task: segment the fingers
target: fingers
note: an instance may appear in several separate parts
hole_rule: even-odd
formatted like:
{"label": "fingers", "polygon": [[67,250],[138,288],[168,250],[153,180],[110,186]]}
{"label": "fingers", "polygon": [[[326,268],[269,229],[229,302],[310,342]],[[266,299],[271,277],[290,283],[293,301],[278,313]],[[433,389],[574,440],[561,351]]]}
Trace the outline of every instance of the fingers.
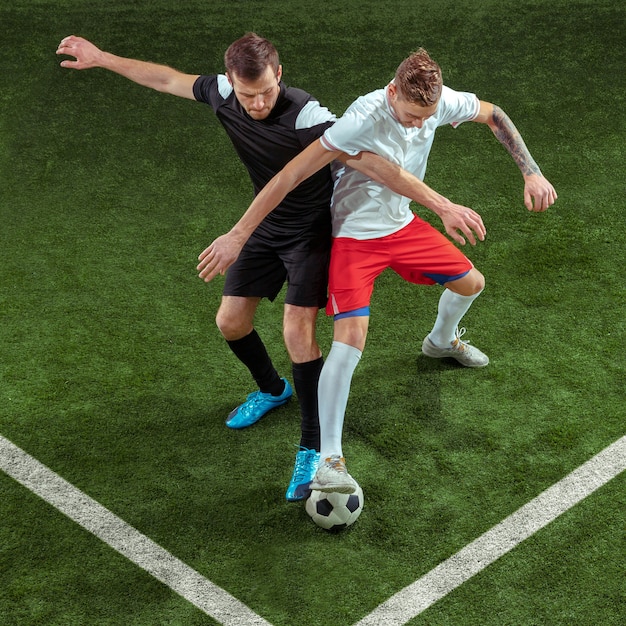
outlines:
{"label": "fingers", "polygon": [[460,227],[466,234],[473,232],[478,236],[479,240],[484,240],[486,233],[485,227],[481,217],[477,212],[470,208],[466,208],[465,212],[461,215],[462,223]]}
{"label": "fingers", "polygon": [[198,274],[201,279],[208,283],[219,274],[223,275],[228,267],[231,263],[226,259],[221,257],[218,253],[214,244],[214,242],[199,255],[198,259],[200,261],[197,266]]}
{"label": "fingers", "polygon": [[209,246],[200,254],[198,258],[200,262],[197,267],[199,277],[206,282],[210,282],[219,272],[217,266],[217,259],[215,258],[212,246]]}
{"label": "fingers", "polygon": [[558,197],[554,188],[551,188],[548,193],[547,203],[545,208],[547,209],[548,207],[553,205],[556,201],[557,197]]}
{"label": "fingers", "polygon": [[543,179],[546,182],[541,186],[534,186],[526,187],[524,191],[524,204],[529,211],[542,212],[546,210],[555,203],[558,197],[554,188],[547,180]]}
{"label": "fingers", "polygon": [[556,194],[553,190],[544,193],[535,195],[530,194],[525,194],[525,206],[529,211],[538,212],[544,212],[556,202]]}
{"label": "fingers", "polygon": [[524,203],[526,207],[529,211],[538,212],[542,212],[546,210],[549,206],[547,193],[544,191],[539,192],[530,190],[524,193]]}
{"label": "fingers", "polygon": [[534,210],[533,203],[533,198],[530,192],[525,189],[524,192],[524,204],[526,208],[530,211]]}
{"label": "fingers", "polygon": [[210,263],[206,265],[200,264],[197,268],[199,271],[198,275],[204,282],[208,283],[219,274],[225,273],[220,271],[211,263]]}
{"label": "fingers", "polygon": [[201,252],[198,258],[199,261],[203,261],[206,257],[210,255],[212,251],[212,245],[211,245]]}
{"label": "fingers", "polygon": [[[476,237],[473,230],[465,225],[461,226],[448,228],[445,230],[452,239],[461,245],[466,245],[466,240],[473,246],[475,246],[477,242]],[[476,232],[480,241],[484,240],[486,234]],[[465,235],[465,238],[462,236]]]}
{"label": "fingers", "polygon": [[486,227],[485,227],[481,217],[477,213],[475,220],[475,224],[473,228],[477,235],[480,241],[484,241],[486,234]]}
{"label": "fingers", "polygon": [[71,51],[78,40],[78,38],[72,35],[64,38],[60,43],[56,51],[56,54],[65,54],[74,55]]}
{"label": "fingers", "polygon": [[[463,246],[466,244],[466,240],[457,232],[453,230],[452,237],[457,243],[458,243]],[[475,242],[472,242],[470,238],[470,243],[475,246]]]}
{"label": "fingers", "polygon": [[465,219],[465,223],[461,227],[462,232],[466,235],[467,239],[472,246],[476,246],[476,236],[480,241],[484,241],[486,234],[486,229],[480,215],[473,211],[470,212]]}
{"label": "fingers", "polygon": [[[462,229],[462,230],[466,236],[467,240],[470,244],[470,245],[475,246],[476,244],[476,239],[472,230],[468,228],[467,228]],[[461,245],[465,245],[465,240],[464,242],[463,237],[459,236],[459,243],[461,243]]]}
{"label": "fingers", "polygon": [[61,67],[77,69],[85,69],[91,66],[91,60],[90,48],[86,45],[88,42],[82,38],[71,35],[63,39],[60,43],[56,51],[56,55],[64,55],[73,56],[76,60],[65,60],[60,63]]}
{"label": "fingers", "polygon": [[[56,55],[65,55],[77,57],[77,51],[73,49],[74,36],[70,36],[63,39],[60,43],[56,51]],[[67,68],[77,68],[78,64],[78,60],[65,60],[60,63],[60,67]]]}
{"label": "fingers", "polygon": [[447,234],[455,241],[461,245],[465,245],[467,240],[474,247],[478,240],[483,241],[486,235],[486,229],[480,215],[472,209],[456,204],[456,208],[452,215],[447,215],[442,218]]}

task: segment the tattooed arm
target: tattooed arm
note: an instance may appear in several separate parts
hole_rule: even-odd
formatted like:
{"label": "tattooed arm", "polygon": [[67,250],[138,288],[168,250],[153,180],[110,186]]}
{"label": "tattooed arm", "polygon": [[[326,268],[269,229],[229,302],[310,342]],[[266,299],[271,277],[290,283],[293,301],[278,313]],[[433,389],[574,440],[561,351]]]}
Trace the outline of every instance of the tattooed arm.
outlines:
{"label": "tattooed arm", "polygon": [[496,105],[481,100],[479,113],[474,121],[487,124],[498,140],[507,150],[512,157],[522,173],[525,182],[524,195],[525,206],[531,211],[544,211],[555,202],[557,195],[552,185],[542,174],[537,164],[531,155],[516,127],[506,113]]}

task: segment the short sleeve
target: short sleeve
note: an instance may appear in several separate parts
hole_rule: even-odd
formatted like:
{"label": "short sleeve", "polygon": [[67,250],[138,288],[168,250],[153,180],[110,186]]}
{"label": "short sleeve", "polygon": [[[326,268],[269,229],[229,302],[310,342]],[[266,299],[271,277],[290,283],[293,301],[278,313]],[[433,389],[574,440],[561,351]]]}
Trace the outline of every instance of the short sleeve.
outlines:
{"label": "short sleeve", "polygon": [[475,119],[479,112],[480,105],[479,100],[474,93],[456,91],[444,86],[437,114],[439,126],[449,124],[456,128],[463,122]]}
{"label": "short sleeve", "polygon": [[215,111],[232,92],[232,87],[225,75],[202,75],[197,78],[193,86],[193,91],[195,100],[211,105]]}
{"label": "short sleeve", "polygon": [[352,156],[364,151],[374,151],[374,142],[375,134],[373,126],[373,120],[371,116],[364,114],[356,107],[350,109],[330,128],[326,130],[321,140],[322,145],[329,151],[340,151]]}

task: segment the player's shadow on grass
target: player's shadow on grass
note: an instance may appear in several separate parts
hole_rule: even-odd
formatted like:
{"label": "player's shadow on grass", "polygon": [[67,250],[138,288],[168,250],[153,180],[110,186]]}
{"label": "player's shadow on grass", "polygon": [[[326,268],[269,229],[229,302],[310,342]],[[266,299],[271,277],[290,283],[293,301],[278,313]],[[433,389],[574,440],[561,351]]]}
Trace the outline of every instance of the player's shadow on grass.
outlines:
{"label": "player's shadow on grass", "polygon": [[441,375],[446,366],[419,355],[416,362],[415,353],[408,352],[404,354],[386,352],[382,358],[366,360],[354,378],[344,428],[347,438],[356,437],[366,445],[372,446],[382,454],[386,454],[393,449],[394,453],[409,452],[416,444],[415,434],[422,424],[428,424],[431,429],[441,418]]}

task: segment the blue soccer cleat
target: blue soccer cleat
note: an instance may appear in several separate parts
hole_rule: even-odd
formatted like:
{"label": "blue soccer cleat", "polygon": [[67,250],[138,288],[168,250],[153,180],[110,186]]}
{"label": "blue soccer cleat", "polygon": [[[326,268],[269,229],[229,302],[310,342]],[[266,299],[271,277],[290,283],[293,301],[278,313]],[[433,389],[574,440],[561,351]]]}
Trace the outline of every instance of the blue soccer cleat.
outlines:
{"label": "blue soccer cleat", "polygon": [[273,409],[283,405],[290,399],[293,394],[292,388],[287,380],[283,378],[285,385],[284,391],[280,396],[276,396],[258,391],[252,393],[247,396],[247,400],[230,412],[225,424],[230,428],[237,429],[241,429],[252,425],[259,421],[266,413]]}
{"label": "blue soccer cleat", "polygon": [[297,501],[306,499],[310,494],[310,483],[317,470],[320,454],[314,450],[301,447],[297,453],[292,477],[286,493],[286,497],[287,501]]}

